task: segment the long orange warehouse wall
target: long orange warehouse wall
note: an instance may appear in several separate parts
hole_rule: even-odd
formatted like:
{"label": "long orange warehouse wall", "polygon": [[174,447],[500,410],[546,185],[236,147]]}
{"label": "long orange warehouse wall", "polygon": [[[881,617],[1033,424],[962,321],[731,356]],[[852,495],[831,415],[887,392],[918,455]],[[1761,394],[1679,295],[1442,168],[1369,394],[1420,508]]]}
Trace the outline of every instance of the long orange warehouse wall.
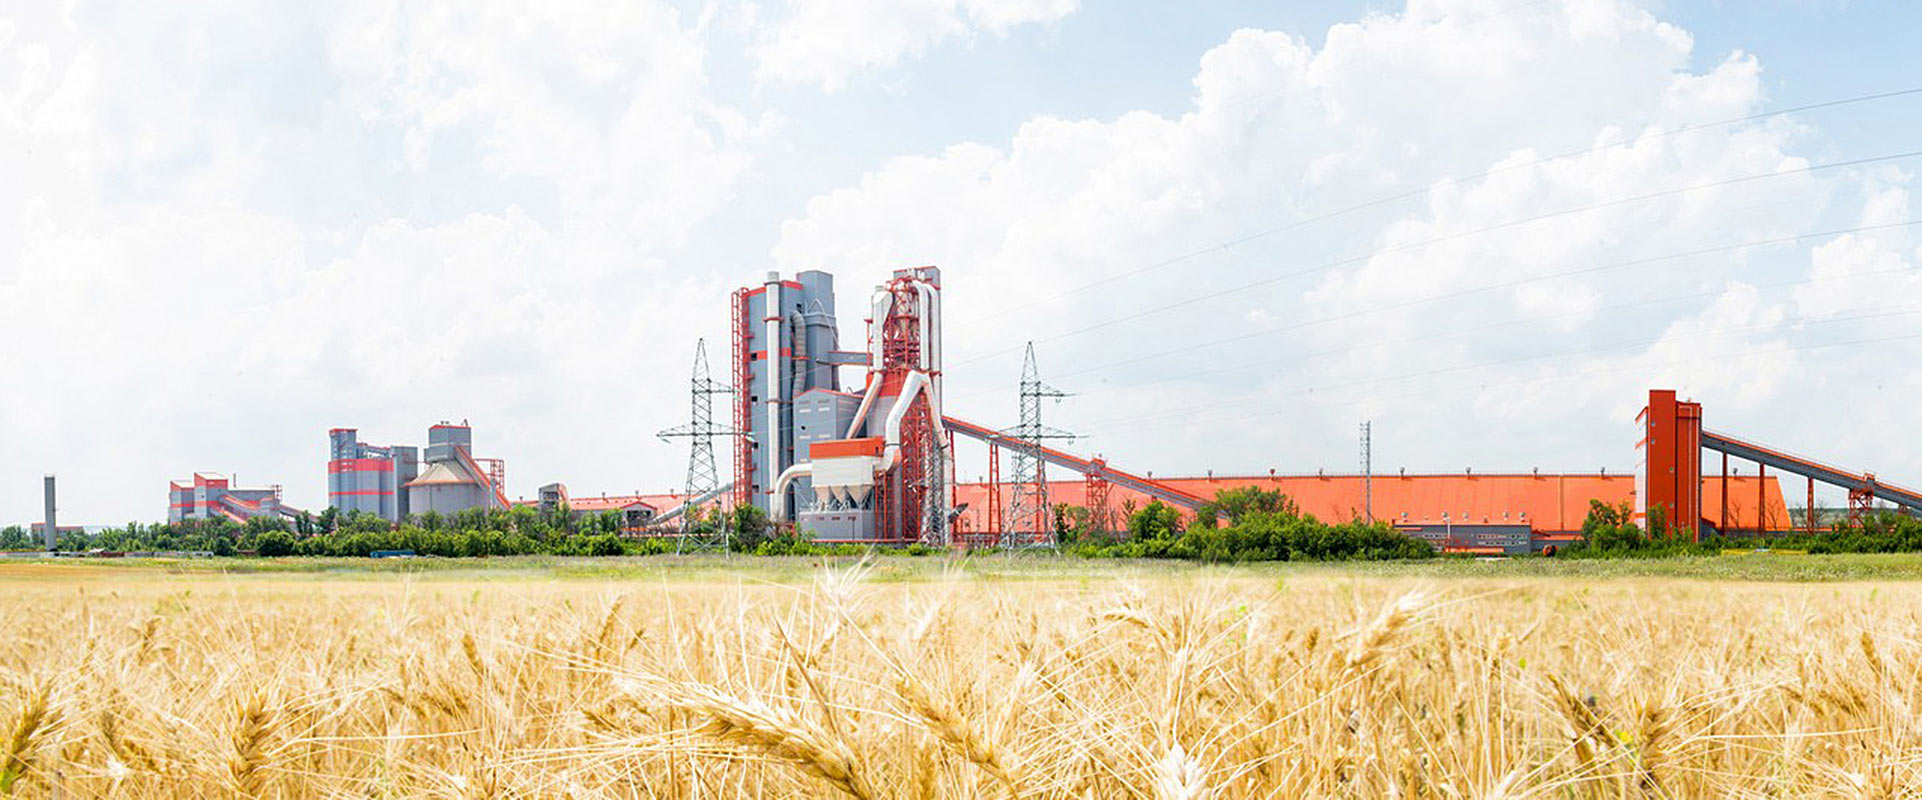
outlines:
{"label": "long orange warehouse wall", "polygon": [[[1633,506],[1635,483],[1634,475],[1562,474],[1515,474],[1459,475],[1376,475],[1372,482],[1372,508],[1375,519],[1396,523],[1527,524],[1540,533],[1578,531],[1593,500]],[[1344,521],[1362,516],[1364,483],[1359,475],[1156,478],[1174,488],[1208,498],[1225,488],[1252,487],[1279,491],[1292,499],[1302,511],[1325,521]],[[1732,530],[1756,529],[1758,505],[1765,509],[1768,530],[1783,530],[1800,521],[1791,519],[1777,479],[1752,476],[1730,476],[1728,525]],[[956,502],[968,504],[963,514],[970,530],[984,530],[987,518],[988,487],[978,482],[956,485]],[[1709,525],[1718,525],[1722,509],[1720,476],[1712,476],[1702,481],[1702,516]],[[1051,481],[1050,502],[1086,506],[1084,481]],[[1110,490],[1110,505],[1118,514],[1129,500],[1138,508],[1150,502],[1148,496],[1114,485]],[[1012,502],[1012,489],[1002,484],[1003,513]]]}

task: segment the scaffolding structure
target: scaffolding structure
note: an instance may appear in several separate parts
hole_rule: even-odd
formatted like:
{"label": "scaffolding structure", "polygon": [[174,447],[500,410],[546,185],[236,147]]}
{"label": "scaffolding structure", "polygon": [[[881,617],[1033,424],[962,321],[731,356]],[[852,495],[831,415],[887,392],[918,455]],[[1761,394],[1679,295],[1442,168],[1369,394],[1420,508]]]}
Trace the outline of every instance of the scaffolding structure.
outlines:
{"label": "scaffolding structure", "polygon": [[754,490],[754,458],[750,418],[753,403],[750,388],[753,383],[750,322],[748,318],[749,289],[743,288],[735,291],[731,298],[731,362],[734,478],[728,507],[737,508],[751,504]]}
{"label": "scaffolding structure", "polygon": [[1084,492],[1088,518],[1087,523],[1089,532],[1096,536],[1106,538],[1114,531],[1114,526],[1110,499],[1112,484],[1106,477],[1106,463],[1104,459],[1097,457],[1092,460],[1096,468],[1084,475]]}

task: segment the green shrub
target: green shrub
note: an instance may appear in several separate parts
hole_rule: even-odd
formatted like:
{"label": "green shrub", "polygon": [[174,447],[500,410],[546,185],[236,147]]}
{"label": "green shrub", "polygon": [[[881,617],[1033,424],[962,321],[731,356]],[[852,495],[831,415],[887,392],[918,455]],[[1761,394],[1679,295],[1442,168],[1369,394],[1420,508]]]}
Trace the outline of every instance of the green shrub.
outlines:
{"label": "green shrub", "polygon": [[276,530],[262,533],[255,538],[254,548],[261,557],[278,557],[292,555],[294,551],[294,538],[286,532]]}

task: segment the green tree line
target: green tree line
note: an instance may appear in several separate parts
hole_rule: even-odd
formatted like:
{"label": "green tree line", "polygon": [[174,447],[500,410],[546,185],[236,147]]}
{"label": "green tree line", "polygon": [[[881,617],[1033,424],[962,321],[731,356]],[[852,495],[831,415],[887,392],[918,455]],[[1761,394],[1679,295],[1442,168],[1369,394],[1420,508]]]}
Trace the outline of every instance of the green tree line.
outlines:
{"label": "green tree line", "polygon": [[[1293,501],[1278,491],[1247,487],[1219,491],[1214,499],[1198,507],[1191,524],[1184,527],[1181,513],[1158,500],[1127,512],[1125,528],[1111,535],[1058,522],[1057,529],[1065,551],[1085,557],[1171,558],[1215,562],[1379,560],[1428,558],[1437,555],[1432,546],[1380,522],[1371,524],[1356,520],[1329,524],[1301,511]],[[1070,511],[1056,516],[1071,523],[1082,517]]]}
{"label": "green tree line", "polygon": [[1716,556],[1725,548],[1767,548],[1803,551],[1814,554],[1922,552],[1922,519],[1891,512],[1869,514],[1858,528],[1839,521],[1827,531],[1815,534],[1802,533],[1774,534],[1763,537],[1706,535],[1700,542],[1680,536],[1671,527],[1661,507],[1653,508],[1643,526],[1634,523],[1631,505],[1592,501],[1582,527],[1583,541],[1568,548],[1561,555],[1579,558],[1643,558],[1673,556]]}
{"label": "green tree line", "polygon": [[[541,554],[590,556],[645,555],[675,551],[673,537],[622,538],[619,513],[581,514],[523,506],[505,510],[472,509],[449,515],[426,512],[397,525],[366,512],[340,513],[333,509],[294,518],[257,518],[241,524],[225,519],[129,525],[86,533],[67,530],[57,540],[60,551],[193,551],[227,555],[363,557],[382,550],[412,551],[422,556],[467,557]],[[1118,519],[1107,523],[1082,506],[1058,505],[1054,511],[1055,537],[1062,552],[1088,558],[1164,558],[1215,562],[1419,559],[1437,555],[1430,545],[1381,523],[1325,522],[1303,512],[1282,493],[1249,487],[1223,490],[1188,519],[1178,509],[1157,501],[1138,508],[1125,503]],[[1709,539],[1699,543],[1671,536],[1659,508],[1644,525],[1637,525],[1628,506],[1593,501],[1582,528],[1583,539],[1558,554],[1573,558],[1651,557],[1718,554],[1723,547],[1759,545],[1818,553],[1922,552],[1922,519],[1890,513],[1872,515],[1855,529],[1839,523],[1827,533]],[[697,515],[688,522],[696,536],[725,532],[729,547],[736,552],[760,555],[833,555],[866,553],[865,546],[817,543],[808,531],[771,525],[764,511],[751,506]],[[40,550],[40,542],[21,526],[0,527],[0,551]],[[914,544],[903,551],[915,555],[935,552],[933,548]]]}

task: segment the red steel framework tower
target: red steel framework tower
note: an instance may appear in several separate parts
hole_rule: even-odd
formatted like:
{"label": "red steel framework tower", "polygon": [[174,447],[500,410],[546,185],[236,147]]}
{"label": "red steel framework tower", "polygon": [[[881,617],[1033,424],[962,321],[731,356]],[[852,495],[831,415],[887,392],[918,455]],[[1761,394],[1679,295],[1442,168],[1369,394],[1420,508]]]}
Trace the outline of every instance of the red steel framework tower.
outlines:
{"label": "red steel framework tower", "polygon": [[989,443],[987,518],[986,530],[980,534],[978,545],[986,547],[999,547],[1005,528],[1002,498],[1000,472],[1001,453],[998,445]]}
{"label": "red steel framework tower", "polygon": [[1110,491],[1112,484],[1106,477],[1106,460],[1097,457],[1091,461],[1096,468],[1084,474],[1084,486],[1085,500],[1089,514],[1089,526],[1091,531],[1104,537],[1113,533],[1110,499]]}
{"label": "red steel framework tower", "polygon": [[742,288],[732,293],[731,345],[732,355],[734,458],[734,479],[729,507],[736,508],[750,504],[752,491],[753,459],[750,418],[752,412],[751,385],[753,381],[750,346],[751,337],[748,316],[748,289]]}
{"label": "red steel framework tower", "polygon": [[946,544],[945,505],[945,448],[940,440],[931,395],[938,396],[940,377],[938,362],[925,357],[934,343],[923,340],[932,310],[923,307],[928,296],[922,292],[922,279],[911,272],[891,279],[881,290],[892,296],[885,318],[872,322],[879,328],[881,363],[870,367],[882,383],[880,396],[898,399],[911,374],[933,365],[924,372],[931,388],[913,394],[900,428],[900,459],[884,480],[884,490],[877,494],[878,538],[888,542]]}
{"label": "red steel framework tower", "polygon": [[1849,489],[1848,498],[1848,523],[1851,528],[1860,528],[1865,520],[1871,515],[1874,509],[1874,495],[1873,488],[1875,481],[1875,476],[1871,473],[1865,473],[1863,477],[1867,486]]}

